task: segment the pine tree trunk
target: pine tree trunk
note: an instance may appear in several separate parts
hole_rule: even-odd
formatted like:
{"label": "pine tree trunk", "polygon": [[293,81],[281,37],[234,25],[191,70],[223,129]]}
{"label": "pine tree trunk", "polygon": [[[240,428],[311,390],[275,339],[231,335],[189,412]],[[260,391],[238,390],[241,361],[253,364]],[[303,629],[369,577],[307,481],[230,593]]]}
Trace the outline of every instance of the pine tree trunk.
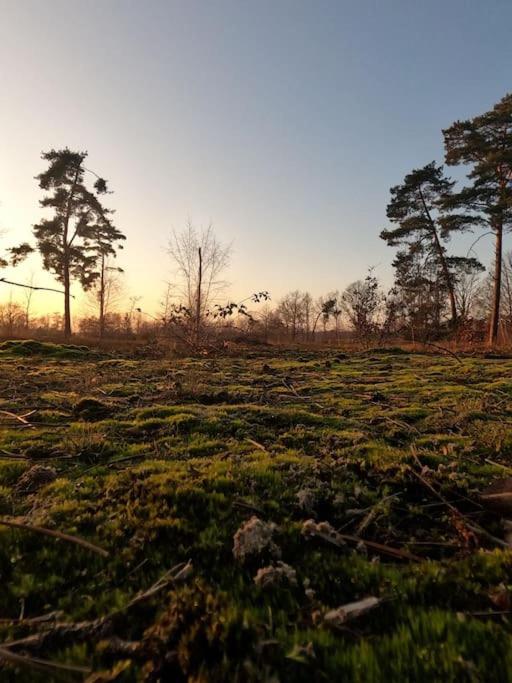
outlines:
{"label": "pine tree trunk", "polygon": [[99,333],[100,339],[103,339],[105,330],[105,258],[102,254],[101,265],[101,271],[100,278],[101,276],[100,287],[100,296],[99,323]]}
{"label": "pine tree trunk", "polygon": [[490,345],[494,345],[497,341],[498,336],[500,312],[501,292],[502,254],[502,249],[503,227],[501,220],[496,226],[495,258],[494,271],[494,281],[493,296],[489,336],[488,340]]}
{"label": "pine tree trunk", "polygon": [[66,213],[64,220],[64,227],[62,244],[63,252],[63,273],[64,295],[64,334],[66,339],[70,337],[72,333],[71,322],[70,287],[70,252],[69,254],[70,245],[68,241],[69,233],[69,223],[72,212],[72,203],[80,172],[80,166],[77,166],[73,183],[68,197]]}
{"label": "pine tree trunk", "polygon": [[452,276],[448,267],[444,250],[439,238],[436,226],[425,201],[422,191],[420,189],[420,196],[427,217],[431,227],[437,253],[441,263],[442,270],[449,296],[451,313],[451,322],[453,327],[455,327],[457,322],[457,312],[455,294],[453,280]]}
{"label": "pine tree trunk", "polygon": [[70,283],[69,264],[65,262],[64,267],[64,276],[63,280],[64,288],[64,335],[66,339],[70,337],[72,332],[71,325],[71,318],[70,295]]}
{"label": "pine tree trunk", "polygon": [[457,320],[457,311],[455,295],[452,276],[448,267],[444,251],[435,228],[433,228],[433,232],[437,251],[440,260],[444,278],[447,289],[450,302],[451,320],[452,326],[455,327]]}

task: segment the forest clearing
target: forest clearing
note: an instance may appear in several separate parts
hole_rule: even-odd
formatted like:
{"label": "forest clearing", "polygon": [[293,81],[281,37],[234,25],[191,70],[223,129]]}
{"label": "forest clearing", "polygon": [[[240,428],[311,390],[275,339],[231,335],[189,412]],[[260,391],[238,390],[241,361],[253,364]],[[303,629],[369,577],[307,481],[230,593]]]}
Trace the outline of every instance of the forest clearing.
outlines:
{"label": "forest clearing", "polygon": [[512,358],[411,353],[395,348],[359,352],[247,350],[242,354],[160,360],[117,358],[82,347],[8,341],[0,346],[0,574],[2,586],[0,613],[1,681],[85,680],[90,681],[281,681],[482,680],[490,670],[495,681],[511,680],[512,654],[510,524],[512,495],[506,481],[501,496],[486,487],[508,476],[512,441]]}
{"label": "forest clearing", "polygon": [[0,58],[4,98],[0,144],[0,683],[512,683],[512,40],[512,2],[442,2],[171,0],[132,1],[0,0]]}

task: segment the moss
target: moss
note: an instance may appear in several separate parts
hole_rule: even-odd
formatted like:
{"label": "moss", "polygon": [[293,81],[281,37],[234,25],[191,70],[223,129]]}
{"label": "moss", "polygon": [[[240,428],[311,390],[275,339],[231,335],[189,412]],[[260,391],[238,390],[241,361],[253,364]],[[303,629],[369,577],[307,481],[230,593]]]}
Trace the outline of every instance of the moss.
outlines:
{"label": "moss", "polygon": [[34,340],[11,340],[0,343],[0,354],[19,356],[31,356],[36,355],[46,357],[50,357],[66,359],[75,358],[79,359],[87,356],[94,355],[88,347],[84,346],[56,344],[47,342],[42,342]]}
{"label": "moss", "polygon": [[[512,627],[506,614],[485,619],[474,615],[496,610],[491,595],[512,589],[511,553],[474,540],[411,470],[426,467],[422,476],[447,499],[494,535],[501,535],[500,519],[477,506],[478,491],[503,472],[484,458],[507,462],[512,436],[508,403],[495,391],[512,364],[474,358],[458,363],[447,357],[400,353],[387,349],[337,359],[335,353],[271,353],[243,358],[183,359],[174,362],[113,359],[96,361],[86,352],[69,362],[36,353],[22,362],[6,359],[0,370],[3,385],[18,391],[3,393],[4,409],[21,414],[39,406],[31,429],[8,423],[0,435],[0,448],[29,460],[0,460],[0,514],[24,517],[32,524],[74,534],[108,550],[108,559],[75,545],[24,530],[0,528],[1,620],[18,616],[22,599],[27,617],[61,609],[65,622],[92,619],[123,609],[112,625],[112,637],[137,644],[132,658],[112,650],[112,642],[94,638],[47,643],[37,656],[118,672],[121,680],[261,681],[363,681],[470,680],[511,680],[510,642]],[[253,580],[260,568],[278,561],[267,549],[240,565],[233,557],[233,535],[253,514],[276,527],[273,536],[281,561],[295,570],[298,583],[262,590]],[[327,522],[340,531],[420,555],[422,563],[408,563],[352,541],[338,547],[320,538],[307,540],[300,531],[306,518]],[[328,610],[369,595],[382,598],[380,606],[342,632],[331,631],[321,617]],[[191,559],[195,574],[183,586],[174,585],[134,608],[126,607],[173,566]],[[19,476],[36,460],[56,468],[59,479],[29,496],[20,496],[15,487]],[[0,638],[16,639],[39,629],[0,623]],[[36,672],[2,669],[2,680],[38,680]]]}
{"label": "moss", "polygon": [[29,468],[28,464],[24,462],[2,461],[0,456],[0,485],[6,487],[14,487],[14,486],[21,475]]}

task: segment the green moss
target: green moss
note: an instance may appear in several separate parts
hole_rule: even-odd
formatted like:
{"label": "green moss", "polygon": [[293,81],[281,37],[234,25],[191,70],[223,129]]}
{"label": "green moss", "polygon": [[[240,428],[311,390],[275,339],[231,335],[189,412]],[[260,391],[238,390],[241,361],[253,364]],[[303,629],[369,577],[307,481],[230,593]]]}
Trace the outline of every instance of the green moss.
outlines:
{"label": "green moss", "polygon": [[[79,622],[126,608],[112,623],[112,637],[137,644],[133,658],[116,652],[100,636],[49,641],[36,656],[118,672],[121,680],[238,681],[415,681],[512,679],[510,652],[512,627],[507,615],[477,616],[497,609],[491,595],[512,589],[511,553],[474,539],[415,473],[424,467],[422,477],[472,521],[501,536],[500,518],[478,506],[478,491],[504,472],[484,458],[507,464],[512,437],[505,379],[512,363],[470,358],[461,365],[448,357],[400,353],[390,349],[340,358],[329,352],[257,354],[245,358],[185,359],[173,361],[95,360],[86,351],[69,362],[39,353],[24,360],[5,360],[0,370],[3,386],[17,388],[2,395],[4,409],[21,415],[37,407],[31,428],[6,421],[0,442],[10,459],[0,460],[0,514],[83,538],[109,551],[107,559],[74,544],[26,530],[0,527],[0,620],[19,616],[21,600],[29,617],[60,609],[63,621]],[[306,519],[329,522],[335,530],[416,554],[424,561],[412,564],[351,541],[337,546],[321,538],[304,538],[301,527]],[[274,525],[274,545],[240,563],[233,556],[233,535],[253,514]],[[383,599],[379,607],[336,632],[324,626],[322,615],[328,610],[371,594]],[[134,608],[126,607],[173,566],[191,559],[195,574],[182,585],[171,586]],[[56,481],[28,497],[15,488],[20,475],[36,461],[49,462],[60,474]],[[298,585],[278,584],[265,590],[253,582],[257,570],[280,559],[295,569]],[[39,630],[39,626],[8,625],[0,621],[0,639],[17,639]],[[3,668],[1,680],[37,681],[38,672]]]}
{"label": "green moss", "polygon": [[34,340],[10,340],[0,343],[0,354],[16,356],[31,356],[36,355],[40,356],[66,359],[77,358],[77,359],[96,354],[92,354],[89,348],[84,346],[56,344],[47,342],[42,342]]}

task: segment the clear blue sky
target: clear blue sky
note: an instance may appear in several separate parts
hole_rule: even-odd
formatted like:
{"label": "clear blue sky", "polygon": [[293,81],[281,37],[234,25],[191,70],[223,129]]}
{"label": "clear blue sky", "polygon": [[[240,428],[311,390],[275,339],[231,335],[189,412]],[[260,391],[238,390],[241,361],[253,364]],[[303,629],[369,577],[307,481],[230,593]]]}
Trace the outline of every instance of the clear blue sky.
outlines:
{"label": "clear blue sky", "polygon": [[[120,262],[127,270],[130,292],[144,295],[143,306],[149,310],[155,308],[171,266],[164,250],[172,227],[180,230],[187,218],[199,225],[213,221],[220,239],[235,242],[230,278],[234,296],[266,288],[276,297],[293,288],[309,289],[315,296],[363,277],[369,264],[389,283],[393,251],[379,241],[389,190],[412,168],[442,157],[442,127],[485,110],[512,89],[512,3],[508,0],[389,0],[385,1],[213,0],[83,0],[0,0],[0,61],[2,72],[0,114],[0,225],[11,230],[4,243],[30,237],[30,227],[41,215],[37,202],[40,194],[33,176],[41,170],[40,150],[64,146],[89,150],[89,166],[110,179],[118,225],[129,238]],[[35,260],[15,275],[37,269]],[[488,245],[482,240],[480,254],[486,261]]]}

